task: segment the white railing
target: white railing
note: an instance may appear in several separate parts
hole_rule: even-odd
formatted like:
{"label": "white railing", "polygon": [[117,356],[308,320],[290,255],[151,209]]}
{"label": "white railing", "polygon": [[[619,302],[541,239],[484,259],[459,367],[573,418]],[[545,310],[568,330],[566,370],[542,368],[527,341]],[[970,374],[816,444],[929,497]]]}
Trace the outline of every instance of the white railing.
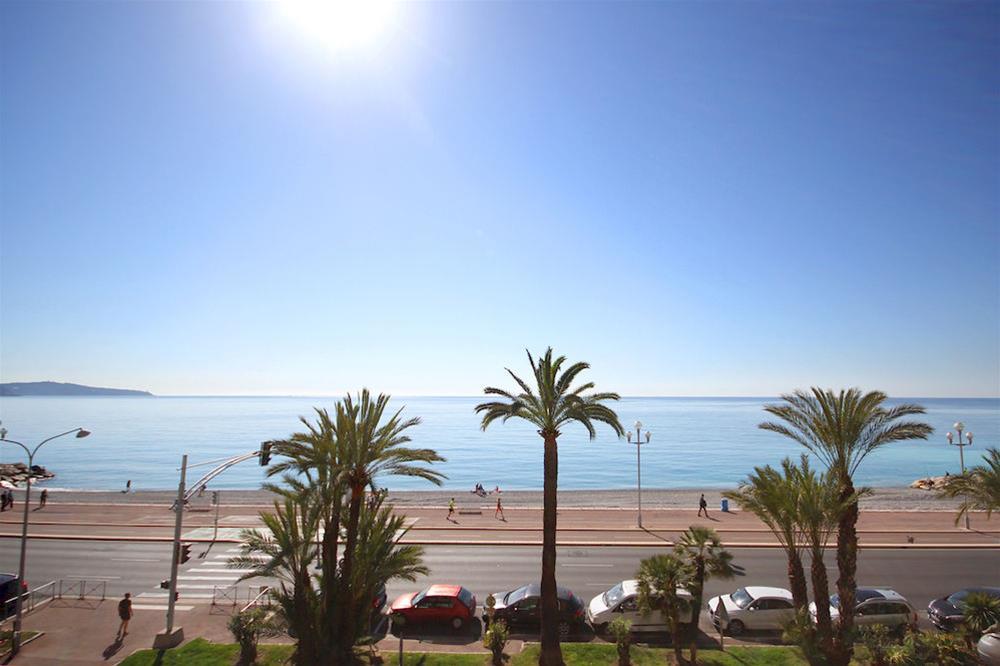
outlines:
{"label": "white railing", "polygon": [[[42,605],[51,601],[55,598],[56,585],[55,581],[51,581],[40,586],[22,593],[22,615],[30,613]],[[0,625],[13,620],[16,614],[17,597],[14,597],[4,602],[2,610],[2,618],[0,618]]]}
{"label": "white railing", "polygon": [[[249,609],[257,607],[262,607],[269,608],[273,603],[272,592],[269,586],[259,586],[259,593],[251,599],[248,602],[241,610],[241,612],[245,612]],[[248,598],[252,595],[255,588],[250,588],[248,591]]]}
{"label": "white railing", "polygon": [[55,596],[61,599],[67,598],[71,598],[79,600],[91,599],[98,599],[102,601],[106,599],[106,580],[94,580],[88,581],[84,579],[60,579],[58,582],[58,590]]}

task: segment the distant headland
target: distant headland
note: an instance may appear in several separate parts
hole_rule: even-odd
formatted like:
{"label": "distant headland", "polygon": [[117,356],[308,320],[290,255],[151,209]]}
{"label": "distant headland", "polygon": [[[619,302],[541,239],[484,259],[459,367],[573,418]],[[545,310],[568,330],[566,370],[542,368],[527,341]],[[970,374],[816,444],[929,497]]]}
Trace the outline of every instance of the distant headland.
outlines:
{"label": "distant headland", "polygon": [[77,384],[44,381],[41,382],[0,383],[0,396],[6,397],[25,396],[140,396],[153,397],[150,392],[138,390],[94,387]]}

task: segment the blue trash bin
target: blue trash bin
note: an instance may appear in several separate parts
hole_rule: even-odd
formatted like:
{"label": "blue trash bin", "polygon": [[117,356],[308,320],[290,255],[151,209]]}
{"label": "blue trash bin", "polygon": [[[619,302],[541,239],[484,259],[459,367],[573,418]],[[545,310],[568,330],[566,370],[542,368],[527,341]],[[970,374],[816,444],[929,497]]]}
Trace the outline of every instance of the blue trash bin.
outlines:
{"label": "blue trash bin", "polygon": [[721,511],[724,512],[728,512],[729,510],[729,503],[728,499],[722,499],[721,502]]}

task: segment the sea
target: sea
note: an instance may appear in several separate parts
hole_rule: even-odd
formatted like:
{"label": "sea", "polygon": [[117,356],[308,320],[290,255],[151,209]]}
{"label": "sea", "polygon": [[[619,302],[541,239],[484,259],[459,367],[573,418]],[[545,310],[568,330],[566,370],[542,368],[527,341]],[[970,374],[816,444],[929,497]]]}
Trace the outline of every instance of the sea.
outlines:
{"label": "sea", "polygon": [[[0,397],[0,419],[10,438],[32,446],[49,436],[80,426],[92,432],[87,438],[62,437],[45,444],[34,461],[57,475],[45,484],[51,489],[118,490],[130,479],[134,490],[176,489],[182,453],[194,464],[257,450],[263,440],[284,438],[303,429],[300,418],[313,419],[315,408],[333,408],[336,398],[284,397]],[[621,399],[615,407],[626,428],[641,420],[643,437],[649,430],[651,440],[640,447],[643,488],[727,488],[736,486],[756,465],[777,464],[787,456],[798,457],[804,449],[790,440],[756,427],[769,416],[762,409],[776,398],[638,397]],[[394,397],[391,404],[408,417],[420,417],[421,423],[409,430],[413,446],[431,448],[447,459],[434,468],[445,474],[444,489],[471,489],[477,482],[490,489],[498,485],[505,490],[536,490],[542,487],[542,442],[534,427],[522,422],[494,423],[484,432],[474,409],[481,397]],[[875,487],[904,487],[919,477],[959,472],[959,451],[944,438],[957,420],[974,433],[973,446],[965,448],[966,465],[977,464],[987,448],[1000,446],[1000,399],[911,398],[928,410],[923,419],[936,429],[929,440],[894,443],[870,455],[857,471],[856,482]],[[637,447],[598,424],[597,438],[590,440],[582,426],[567,426],[559,439],[559,489],[622,489],[636,486]],[[232,467],[212,483],[212,489],[257,489],[266,476],[255,460]],[[430,490],[435,487],[425,480],[403,477],[379,478],[378,485],[395,490]],[[19,447],[1,444],[0,462],[15,462],[27,459]],[[208,465],[191,469],[189,482],[212,467]]]}

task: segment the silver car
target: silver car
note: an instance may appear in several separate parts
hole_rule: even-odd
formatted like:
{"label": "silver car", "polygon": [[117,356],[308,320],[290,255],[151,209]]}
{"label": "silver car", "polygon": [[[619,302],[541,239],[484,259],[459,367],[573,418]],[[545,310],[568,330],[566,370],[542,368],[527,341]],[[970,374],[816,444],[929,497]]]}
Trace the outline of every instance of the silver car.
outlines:
{"label": "silver car", "polygon": [[977,652],[980,663],[986,666],[1000,666],[1000,627],[995,625],[979,639],[977,646]]}
{"label": "silver car", "polygon": [[[654,612],[644,615],[638,610],[638,580],[625,580],[592,599],[587,608],[587,619],[597,633],[602,633],[610,622],[619,616],[632,622],[632,632],[666,632],[668,629],[660,612]],[[681,622],[690,622],[698,616],[698,609],[691,608],[690,613],[681,618]],[[691,600],[691,594],[686,590],[678,589],[678,596]]]}
{"label": "silver car", "polygon": [[717,629],[721,628],[731,635],[737,636],[748,630],[780,631],[795,616],[792,593],[784,588],[757,586],[741,587],[730,594],[711,598],[708,603],[708,609],[713,623]]}
{"label": "silver car", "polygon": [[[895,628],[917,623],[918,619],[917,612],[913,607],[904,597],[894,590],[882,587],[860,587],[856,589],[855,614],[855,622],[856,626],[883,625]],[[835,594],[829,599],[831,620],[836,621],[839,617],[839,596]],[[811,616],[815,622],[816,616],[816,605],[814,601],[809,607]]]}

